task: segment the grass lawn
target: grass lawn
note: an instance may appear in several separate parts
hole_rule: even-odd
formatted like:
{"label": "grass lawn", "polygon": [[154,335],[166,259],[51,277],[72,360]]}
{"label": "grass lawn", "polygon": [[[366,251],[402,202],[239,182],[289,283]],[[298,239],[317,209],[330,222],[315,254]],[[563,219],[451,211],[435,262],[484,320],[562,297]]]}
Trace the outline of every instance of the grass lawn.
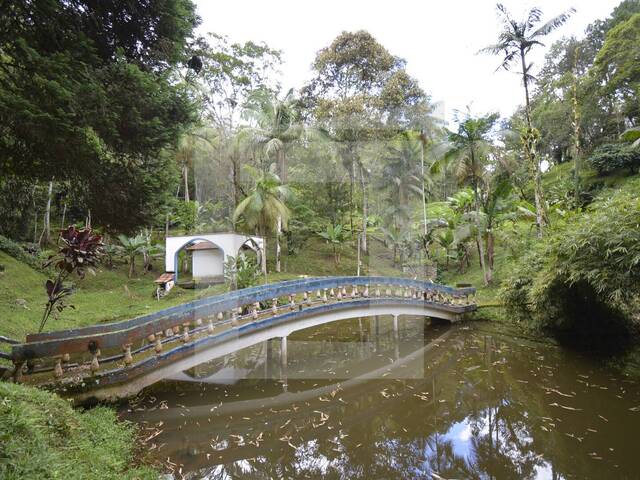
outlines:
{"label": "grass lawn", "polygon": [[0,476],[3,480],[42,479],[79,480],[89,479],[104,480],[134,480],[157,479],[159,474],[152,467],[135,465],[136,444],[134,440],[136,431],[133,425],[117,421],[115,411],[106,407],[98,407],[84,412],[72,409],[69,403],[54,394],[34,388],[0,381]]}

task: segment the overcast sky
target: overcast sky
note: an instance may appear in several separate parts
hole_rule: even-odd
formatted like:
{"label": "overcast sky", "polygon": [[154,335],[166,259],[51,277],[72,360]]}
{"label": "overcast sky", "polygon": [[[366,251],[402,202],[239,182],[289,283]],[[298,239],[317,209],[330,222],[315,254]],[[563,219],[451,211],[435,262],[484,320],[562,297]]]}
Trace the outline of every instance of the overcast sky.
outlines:
{"label": "overcast sky", "polygon": [[[403,1],[355,0],[326,0],[313,2],[289,0],[228,0],[224,1],[196,0],[202,21],[200,32],[214,32],[228,36],[233,42],[262,41],[283,52],[282,83],[284,88],[300,88],[311,76],[310,66],[317,51],[326,46],[342,31],[367,30],[393,54],[406,59],[408,71],[435,100],[441,102],[446,119],[450,121],[454,110],[463,110],[469,104],[475,113],[497,111],[504,116],[510,115],[523,100],[520,80],[515,74],[496,70],[499,58],[475,54],[480,48],[495,42],[499,26],[494,0],[407,0]],[[582,36],[588,23],[608,16],[620,0],[502,0],[508,9],[517,18],[530,7],[539,6],[548,19],[574,6],[576,12],[566,25],[547,39],[547,46],[562,36]],[[542,48],[532,57],[536,70],[541,66],[546,48]]]}

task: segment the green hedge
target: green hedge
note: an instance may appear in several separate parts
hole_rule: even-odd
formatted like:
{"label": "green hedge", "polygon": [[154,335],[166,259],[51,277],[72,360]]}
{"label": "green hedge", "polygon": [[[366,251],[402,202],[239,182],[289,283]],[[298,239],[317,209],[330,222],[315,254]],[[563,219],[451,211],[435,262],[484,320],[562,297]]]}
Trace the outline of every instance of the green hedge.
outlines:
{"label": "green hedge", "polygon": [[623,144],[605,144],[598,147],[588,159],[589,164],[597,171],[599,175],[606,175],[618,170],[625,169],[629,169],[632,173],[637,172],[640,168],[640,148],[635,148],[629,145]]}

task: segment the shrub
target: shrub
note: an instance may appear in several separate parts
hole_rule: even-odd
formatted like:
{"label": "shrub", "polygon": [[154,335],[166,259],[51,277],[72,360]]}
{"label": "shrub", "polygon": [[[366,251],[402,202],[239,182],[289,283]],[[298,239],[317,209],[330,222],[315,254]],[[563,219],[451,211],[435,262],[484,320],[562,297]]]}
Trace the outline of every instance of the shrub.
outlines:
{"label": "shrub", "polygon": [[633,146],[622,144],[605,144],[598,147],[589,158],[588,161],[594,169],[596,169],[599,175],[606,175],[618,170],[628,168],[633,173],[637,172],[640,168],[640,148],[634,148]]}
{"label": "shrub", "polygon": [[255,257],[246,255],[241,253],[236,257],[228,256],[224,264],[224,277],[231,290],[247,288],[257,285],[260,276],[260,272]]}
{"label": "shrub", "polygon": [[2,251],[14,258],[30,266],[35,269],[42,269],[42,264],[37,257],[26,252],[21,245],[6,237],[0,235],[0,251]]}
{"label": "shrub", "polygon": [[502,297],[506,304],[517,317],[536,327],[547,328],[557,331],[579,331],[582,327],[616,327],[623,319],[628,327],[636,314],[640,293],[640,198],[637,194],[640,184],[640,179],[628,183],[625,187],[606,198],[600,198],[584,213],[570,218],[520,259],[502,288]]}

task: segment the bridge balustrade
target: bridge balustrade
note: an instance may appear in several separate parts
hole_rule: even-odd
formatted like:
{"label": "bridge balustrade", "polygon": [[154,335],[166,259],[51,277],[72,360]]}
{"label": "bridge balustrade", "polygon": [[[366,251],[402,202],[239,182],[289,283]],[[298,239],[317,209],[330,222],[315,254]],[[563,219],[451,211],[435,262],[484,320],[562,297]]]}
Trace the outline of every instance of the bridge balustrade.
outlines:
{"label": "bridge balustrade", "polygon": [[266,319],[284,316],[289,312],[315,311],[323,305],[331,305],[335,308],[358,306],[364,308],[370,303],[385,304],[402,303],[431,305],[448,314],[460,315],[476,309],[475,297],[476,291],[473,287],[455,288],[418,280],[389,277],[326,277],[322,278],[308,278],[258,286],[202,299],[129,320],[67,330],[28,335],[25,343],[12,346],[12,358],[15,365],[14,380],[42,384],[82,384],[93,381],[97,382],[114,372],[130,371],[135,374],[136,366],[148,359],[182,347],[200,338],[258,325]]}

